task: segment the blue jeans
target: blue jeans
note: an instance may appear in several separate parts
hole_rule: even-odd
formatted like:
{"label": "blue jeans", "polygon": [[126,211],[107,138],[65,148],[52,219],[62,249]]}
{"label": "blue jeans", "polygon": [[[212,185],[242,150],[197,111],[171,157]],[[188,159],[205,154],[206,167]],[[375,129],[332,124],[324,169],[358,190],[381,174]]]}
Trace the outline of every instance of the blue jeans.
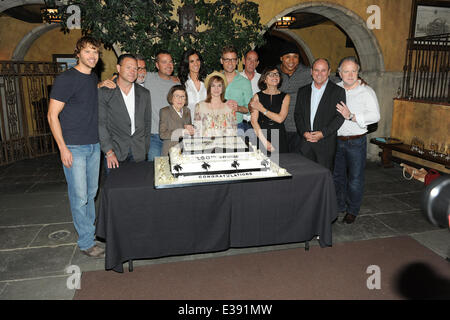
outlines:
{"label": "blue jeans", "polygon": [[356,139],[344,141],[337,139],[337,147],[333,175],[336,191],[339,212],[346,212],[356,216],[359,212],[362,201],[364,189],[364,173],[366,161],[366,152],[367,140],[366,136],[364,136]]}
{"label": "blue jeans", "polygon": [[157,157],[161,156],[162,148],[163,144],[163,140],[160,139],[159,134],[151,134],[150,137],[150,147],[148,153],[148,160],[146,161],[154,161],[154,158]]}
{"label": "blue jeans", "polygon": [[97,193],[98,188],[100,161],[100,146],[98,142],[97,144],[81,145],[67,145],[68,149],[72,152],[73,163],[71,168],[63,167],[68,187],[68,193],[74,226],[78,234],[78,245],[81,250],[85,250],[90,248],[95,245],[95,204],[94,200]]}

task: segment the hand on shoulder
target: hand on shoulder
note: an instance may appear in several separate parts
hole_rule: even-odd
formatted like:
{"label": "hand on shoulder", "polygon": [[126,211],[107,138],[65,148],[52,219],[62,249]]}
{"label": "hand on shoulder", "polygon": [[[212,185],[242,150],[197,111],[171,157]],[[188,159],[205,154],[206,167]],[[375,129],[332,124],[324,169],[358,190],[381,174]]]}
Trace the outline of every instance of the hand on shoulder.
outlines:
{"label": "hand on shoulder", "polygon": [[114,77],[110,79],[107,79],[99,83],[98,83],[97,87],[99,88],[106,87],[110,89],[115,89],[116,87],[116,83],[113,81],[115,77]]}

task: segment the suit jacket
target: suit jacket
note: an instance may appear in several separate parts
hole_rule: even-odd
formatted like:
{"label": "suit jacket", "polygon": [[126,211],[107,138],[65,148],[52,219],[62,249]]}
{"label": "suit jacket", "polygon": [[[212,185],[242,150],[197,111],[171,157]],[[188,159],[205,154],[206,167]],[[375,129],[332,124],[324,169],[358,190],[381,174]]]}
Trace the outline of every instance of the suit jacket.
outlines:
{"label": "suit jacket", "polygon": [[[319,103],[313,124],[313,129],[311,130],[310,120],[311,110],[311,95],[312,91],[311,84],[302,87],[298,91],[294,115],[297,131],[301,138],[301,151],[303,155],[308,155],[313,154],[316,159],[324,159],[317,161],[332,170],[336,148],[337,135],[337,131],[343,123],[345,119],[336,109],[336,105],[340,102],[346,102],[346,97],[345,90],[335,84],[329,79],[327,85]],[[303,135],[306,131],[321,131],[325,137],[316,143],[307,142]]]}
{"label": "suit jacket", "polygon": [[[167,156],[170,148],[178,143],[178,139],[182,136],[182,132],[185,124],[191,124],[191,115],[189,107],[183,107],[183,117],[181,118],[177,113],[172,106],[166,106],[160,110],[159,125],[159,133],[160,137],[163,141],[162,153],[160,154],[163,156]],[[176,129],[177,131],[174,136],[176,139],[176,141],[172,141],[172,135]]]}
{"label": "suit jacket", "polygon": [[118,161],[124,161],[127,157],[130,149],[135,162],[145,160],[149,149],[150,143],[151,107],[151,100],[149,91],[138,84],[134,84],[135,96],[135,132],[131,136],[131,120],[128,112],[121,92],[119,86],[114,89],[103,87],[99,89],[98,97],[99,101],[99,133],[101,149],[105,153],[111,149],[115,152]]}

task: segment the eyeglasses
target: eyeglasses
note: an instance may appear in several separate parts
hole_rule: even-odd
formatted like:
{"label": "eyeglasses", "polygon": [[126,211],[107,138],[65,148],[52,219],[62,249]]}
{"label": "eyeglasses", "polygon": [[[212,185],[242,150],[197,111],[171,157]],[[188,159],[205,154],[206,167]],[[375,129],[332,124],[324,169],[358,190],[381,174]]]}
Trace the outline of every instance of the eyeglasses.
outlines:
{"label": "eyeglasses", "polygon": [[280,77],[280,74],[277,72],[270,72],[266,75],[269,77]]}
{"label": "eyeglasses", "polygon": [[138,67],[137,69],[138,71],[145,70],[146,70],[146,67]]}
{"label": "eyeglasses", "polygon": [[174,98],[179,99],[184,99],[187,97],[184,95],[174,95]]}
{"label": "eyeglasses", "polygon": [[236,58],[222,58],[222,60],[226,63],[233,62],[237,62],[238,59]]}

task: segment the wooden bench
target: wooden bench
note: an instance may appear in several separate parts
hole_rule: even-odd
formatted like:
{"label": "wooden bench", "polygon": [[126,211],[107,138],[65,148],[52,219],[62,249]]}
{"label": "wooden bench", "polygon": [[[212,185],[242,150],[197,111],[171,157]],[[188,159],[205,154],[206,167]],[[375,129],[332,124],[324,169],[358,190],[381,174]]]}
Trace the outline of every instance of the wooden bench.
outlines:
{"label": "wooden bench", "polygon": [[434,157],[430,154],[430,150],[424,149],[422,154],[416,151],[411,150],[411,145],[406,144],[402,143],[398,144],[391,144],[380,141],[376,138],[372,138],[369,142],[378,146],[383,150],[380,153],[382,164],[384,168],[388,168],[393,166],[392,161],[395,159],[406,163],[408,162],[402,159],[397,159],[392,156],[392,151],[395,151],[410,155],[432,162],[439,164],[444,165],[446,169],[450,169],[450,161],[443,157]]}

